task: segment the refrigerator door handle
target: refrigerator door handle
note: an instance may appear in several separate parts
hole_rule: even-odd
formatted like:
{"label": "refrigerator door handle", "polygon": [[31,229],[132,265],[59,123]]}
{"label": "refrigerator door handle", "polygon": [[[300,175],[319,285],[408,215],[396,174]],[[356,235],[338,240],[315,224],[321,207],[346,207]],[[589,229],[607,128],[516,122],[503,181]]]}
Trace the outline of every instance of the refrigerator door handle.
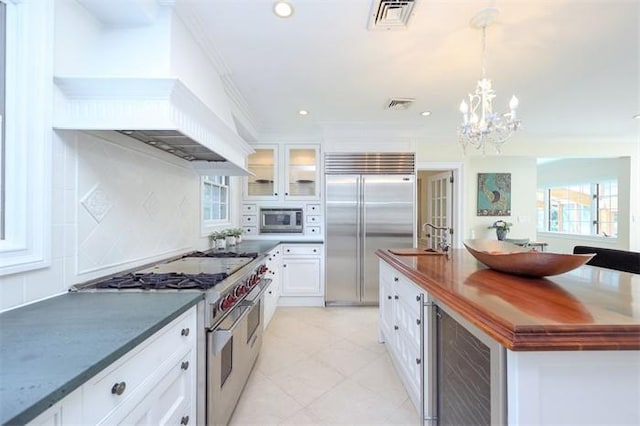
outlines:
{"label": "refrigerator door handle", "polygon": [[366,220],[365,211],[366,213],[365,204],[365,177],[360,175],[359,182],[359,220],[360,218],[359,235],[360,248],[359,259],[359,277],[358,282],[360,297],[360,302],[363,302],[365,298],[364,279],[364,271],[365,265],[364,259],[366,251]]}
{"label": "refrigerator door handle", "polygon": [[356,292],[358,301],[362,301],[362,288],[361,284],[362,278],[362,267],[363,239],[362,228],[363,224],[362,219],[362,204],[361,204],[363,188],[363,180],[362,176],[358,176],[356,185],[357,189],[357,200],[356,223],[356,257],[358,266],[356,272]]}

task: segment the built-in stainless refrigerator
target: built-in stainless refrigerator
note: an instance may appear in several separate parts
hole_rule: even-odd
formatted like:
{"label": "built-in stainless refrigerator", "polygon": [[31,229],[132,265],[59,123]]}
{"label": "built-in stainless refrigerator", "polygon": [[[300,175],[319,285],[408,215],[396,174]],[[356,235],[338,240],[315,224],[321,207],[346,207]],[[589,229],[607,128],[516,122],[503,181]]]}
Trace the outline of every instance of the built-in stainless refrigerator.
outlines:
{"label": "built-in stainless refrigerator", "polygon": [[[326,235],[326,305],[378,305],[378,259],[375,255],[376,249],[413,247],[414,218],[415,182],[413,154],[327,154],[325,159]],[[409,172],[404,174],[394,174],[398,172]]]}

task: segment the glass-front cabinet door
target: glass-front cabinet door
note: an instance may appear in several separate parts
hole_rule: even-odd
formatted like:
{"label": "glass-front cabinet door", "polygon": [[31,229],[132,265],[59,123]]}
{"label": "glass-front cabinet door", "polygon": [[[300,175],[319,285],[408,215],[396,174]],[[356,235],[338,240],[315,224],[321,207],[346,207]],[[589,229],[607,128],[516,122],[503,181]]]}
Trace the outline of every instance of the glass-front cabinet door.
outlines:
{"label": "glass-front cabinet door", "polygon": [[255,153],[248,156],[248,169],[255,175],[246,177],[245,194],[245,198],[266,200],[277,199],[279,195],[278,180],[278,145],[254,145]]}
{"label": "glass-front cabinet door", "polygon": [[285,172],[285,199],[318,199],[319,193],[319,149],[317,145],[286,145]]}

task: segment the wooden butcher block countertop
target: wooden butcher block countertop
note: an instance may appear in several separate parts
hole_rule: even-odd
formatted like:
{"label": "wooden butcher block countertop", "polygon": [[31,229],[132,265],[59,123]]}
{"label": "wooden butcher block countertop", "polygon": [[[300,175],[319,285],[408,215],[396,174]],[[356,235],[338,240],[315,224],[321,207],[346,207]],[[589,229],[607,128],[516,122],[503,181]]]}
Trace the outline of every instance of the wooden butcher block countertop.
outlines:
{"label": "wooden butcher block countertop", "polygon": [[640,275],[585,265],[564,274],[543,278],[530,278],[511,275],[489,269],[474,258],[464,249],[453,249],[449,256],[419,256],[395,255],[386,250],[378,250],[375,254],[427,291],[438,302],[447,305],[508,349],[517,351],[548,350],[640,350]]}

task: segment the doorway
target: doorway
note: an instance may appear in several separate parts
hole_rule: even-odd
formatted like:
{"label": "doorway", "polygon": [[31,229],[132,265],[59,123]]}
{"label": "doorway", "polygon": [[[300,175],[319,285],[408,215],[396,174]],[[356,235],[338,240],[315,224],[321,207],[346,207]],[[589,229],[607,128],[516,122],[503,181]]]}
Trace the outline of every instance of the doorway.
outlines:
{"label": "doorway", "polygon": [[[445,238],[453,248],[461,247],[462,225],[462,164],[454,163],[425,163],[417,165],[416,228],[416,246],[421,248],[437,250]],[[435,230],[429,227],[422,229],[425,222],[440,228],[450,228],[449,232]]]}

